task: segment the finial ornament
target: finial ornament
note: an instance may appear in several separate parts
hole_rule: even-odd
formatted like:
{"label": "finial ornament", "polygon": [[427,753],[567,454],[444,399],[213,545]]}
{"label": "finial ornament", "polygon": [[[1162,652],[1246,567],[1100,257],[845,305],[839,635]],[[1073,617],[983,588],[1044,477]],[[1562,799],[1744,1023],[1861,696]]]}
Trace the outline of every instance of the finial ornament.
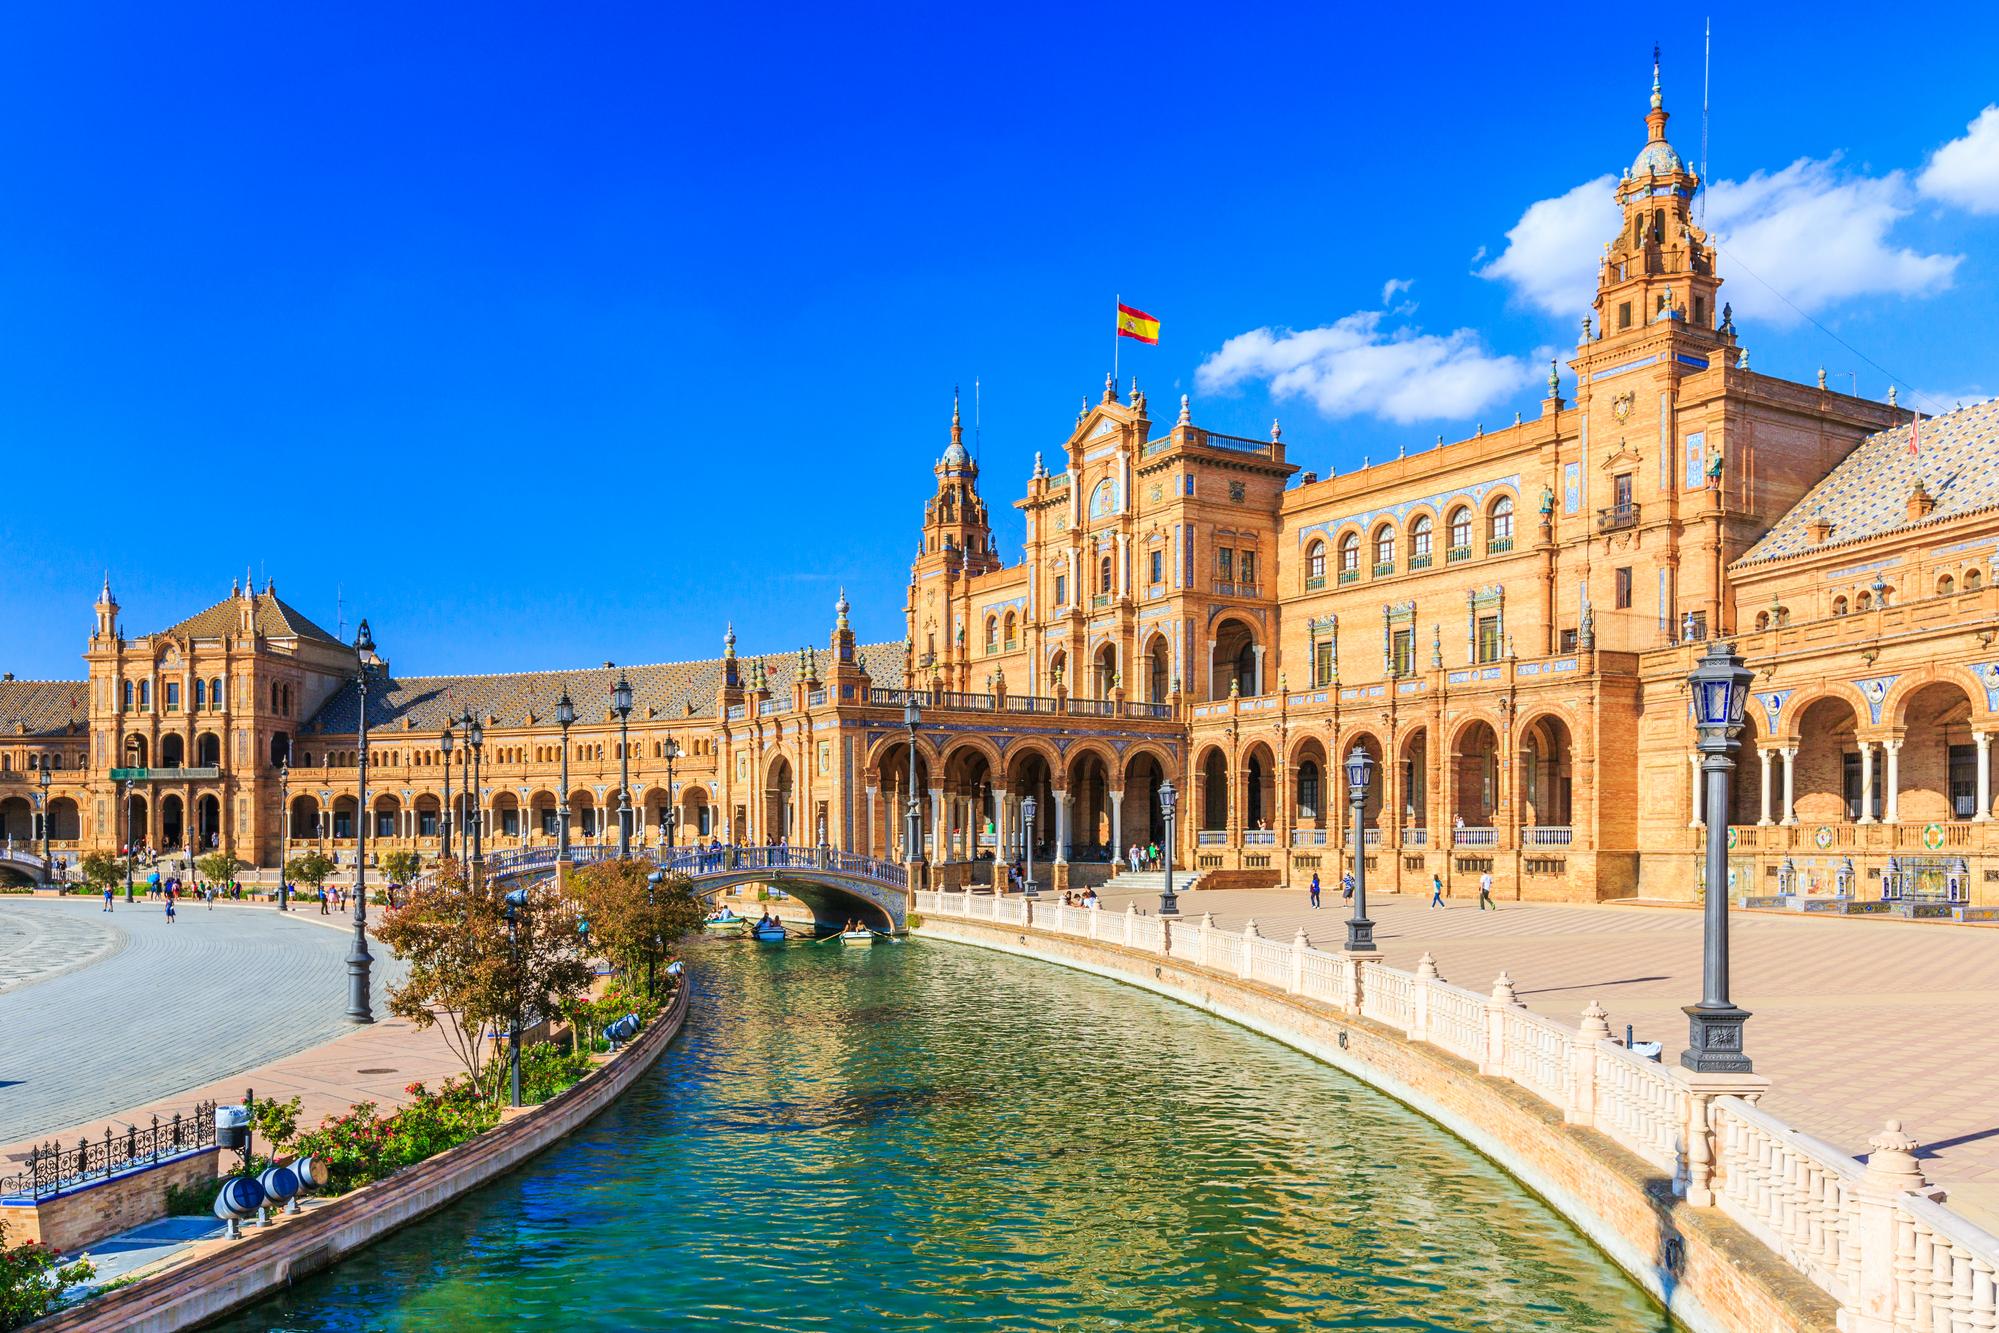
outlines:
{"label": "finial ornament", "polygon": [[1270,438],[1273,443],[1280,442],[1282,437],[1282,431],[1280,422],[1277,418],[1273,418],[1270,429]]}
{"label": "finial ornament", "polygon": [[1103,402],[1107,404],[1115,403],[1117,399],[1116,385],[1114,374],[1106,372]]}
{"label": "finial ornament", "polygon": [[1181,394],[1179,413],[1176,424],[1183,426],[1191,425],[1190,398],[1188,394]]}
{"label": "finial ornament", "polygon": [[1654,75],[1652,84],[1650,105],[1655,110],[1662,109],[1663,102],[1660,73],[1660,47],[1655,43],[1654,52]]}
{"label": "finial ornament", "polygon": [[735,657],[736,636],[732,621],[727,624],[724,639],[724,655],[726,659]]}
{"label": "finial ornament", "polygon": [[1887,402],[1890,407],[1894,407],[1898,406],[1897,388],[1892,382],[1888,389]]}
{"label": "finial ornament", "polygon": [[1817,386],[1819,390],[1824,391],[1827,387],[1827,370],[1822,364],[1817,371]]}
{"label": "finial ornament", "polygon": [[838,629],[845,630],[849,628],[849,618],[850,604],[842,586],[836,606],[836,625]]}
{"label": "finial ornament", "polygon": [[1559,380],[1558,363],[1555,359],[1551,359],[1549,367],[1548,382],[1548,397],[1552,399],[1559,396]]}
{"label": "finial ornament", "polygon": [[1748,370],[1750,367],[1750,356],[1748,348],[1744,347],[1741,351],[1738,359],[1737,368],[1743,370]]}

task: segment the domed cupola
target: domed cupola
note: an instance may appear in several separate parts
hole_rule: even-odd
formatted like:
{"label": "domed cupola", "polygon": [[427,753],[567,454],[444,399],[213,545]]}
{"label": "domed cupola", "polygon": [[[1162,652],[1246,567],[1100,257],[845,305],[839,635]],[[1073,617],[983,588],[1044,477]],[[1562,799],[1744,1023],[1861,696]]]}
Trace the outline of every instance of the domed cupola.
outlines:
{"label": "domed cupola", "polygon": [[940,461],[939,468],[940,472],[977,471],[970,455],[964,444],[959,399],[954,390],[954,401],[949,443]]}
{"label": "domed cupola", "polygon": [[1649,139],[1635,160],[1631,172],[1632,177],[1662,176],[1686,171],[1685,162],[1665,138],[1665,127],[1670,115],[1664,110],[1658,58],[1655,50],[1654,77],[1647,120]]}

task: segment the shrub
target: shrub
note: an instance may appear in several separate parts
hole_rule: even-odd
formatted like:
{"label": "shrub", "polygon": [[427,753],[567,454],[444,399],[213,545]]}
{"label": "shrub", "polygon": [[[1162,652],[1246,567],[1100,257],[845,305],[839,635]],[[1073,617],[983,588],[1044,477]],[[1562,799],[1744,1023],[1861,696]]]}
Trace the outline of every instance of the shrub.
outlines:
{"label": "shrub", "polygon": [[0,1329],[15,1330],[62,1307],[64,1289],[90,1279],[95,1273],[94,1265],[84,1259],[64,1264],[56,1251],[35,1241],[10,1248],[5,1243],[5,1225],[0,1223]]}
{"label": "shrub", "polygon": [[340,1193],[386,1177],[407,1166],[466,1141],[497,1123],[498,1109],[467,1079],[453,1077],[434,1093],[418,1082],[406,1087],[413,1102],[384,1118],[374,1102],[362,1102],[343,1115],[327,1117],[318,1128],[299,1134],[289,1147],[300,1154],[311,1154],[328,1169],[327,1193]]}

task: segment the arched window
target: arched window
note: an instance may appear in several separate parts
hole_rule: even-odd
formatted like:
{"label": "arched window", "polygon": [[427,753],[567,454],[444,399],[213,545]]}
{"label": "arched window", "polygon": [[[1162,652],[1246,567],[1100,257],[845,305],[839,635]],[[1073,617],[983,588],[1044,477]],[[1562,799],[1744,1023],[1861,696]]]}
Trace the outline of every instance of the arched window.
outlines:
{"label": "arched window", "polygon": [[1297,783],[1297,813],[1300,817],[1316,819],[1319,815],[1320,770],[1316,762],[1308,759],[1299,764]]}
{"label": "arched window", "polygon": [[1008,611],[1005,617],[1004,625],[1003,644],[1005,649],[1010,650],[1014,649],[1016,645],[1017,629],[1017,618],[1014,612]]}
{"label": "arched window", "polygon": [[273,710],[278,710],[280,702],[280,686],[274,681],[271,686],[271,706]]}
{"label": "arched window", "polygon": [[1836,596],[1832,603],[1832,615],[1836,617],[1845,616],[1848,612],[1848,599],[1844,596]]}
{"label": "arched window", "polygon": [[139,685],[139,711],[151,711],[151,693],[149,680],[140,680]]}
{"label": "arched window", "polygon": [[1357,533],[1349,532],[1341,539],[1339,551],[1339,569],[1342,577],[1358,574],[1360,540]]}
{"label": "arched window", "polygon": [[1451,512],[1448,522],[1448,541],[1454,557],[1461,558],[1465,555],[1469,555],[1472,538],[1472,522],[1470,508],[1460,506]]}
{"label": "arched window", "polygon": [[1308,549],[1307,558],[1307,578],[1309,587],[1318,587],[1323,586],[1326,570],[1326,550],[1324,541],[1314,541]]}
{"label": "arched window", "polygon": [[1966,570],[1963,580],[1963,588],[1967,591],[1976,590],[1981,586],[1982,580],[1980,571],[1975,568]]}
{"label": "arched window", "polygon": [[1384,525],[1376,531],[1373,540],[1373,557],[1376,573],[1392,572],[1395,559],[1395,531],[1392,526]]}
{"label": "arched window", "polygon": [[1766,630],[1770,627],[1771,620],[1769,612],[1758,612],[1755,623],[1755,629],[1760,632]]}
{"label": "arched window", "polygon": [[1788,624],[1789,616],[1788,608],[1780,606],[1773,611],[1773,623],[1780,627]]}
{"label": "arched window", "polygon": [[225,699],[223,678],[217,677],[211,679],[209,686],[209,697],[210,707],[218,711],[225,709]]}
{"label": "arched window", "polygon": [[122,683],[122,711],[129,713],[133,711],[134,693],[134,683],[128,680]]}
{"label": "arched window", "polygon": [[1941,596],[1951,596],[1956,591],[1955,582],[1951,574],[1946,573],[1939,578],[1937,584],[1937,593]]}
{"label": "arched window", "polygon": [[985,619],[985,651],[991,653],[997,650],[998,642],[998,618],[990,615]]}
{"label": "arched window", "polygon": [[1511,496],[1502,496],[1494,503],[1488,521],[1488,549],[1502,551],[1509,549],[1513,535],[1513,520],[1514,506]]}
{"label": "arched window", "polygon": [[1099,573],[1100,593],[1108,594],[1112,591],[1113,581],[1113,560],[1111,555],[1107,554],[1100,558]]}
{"label": "arched window", "polygon": [[1432,547],[1432,521],[1429,515],[1420,515],[1412,522],[1410,551],[1412,568],[1426,567],[1430,562]]}
{"label": "arched window", "polygon": [[1871,595],[1867,592],[1863,591],[1856,596],[1854,606],[1855,610],[1863,612],[1871,609],[1872,602]]}
{"label": "arched window", "polygon": [[193,684],[193,698],[192,705],[193,711],[202,711],[206,706],[207,699],[206,682],[200,678],[196,678]]}

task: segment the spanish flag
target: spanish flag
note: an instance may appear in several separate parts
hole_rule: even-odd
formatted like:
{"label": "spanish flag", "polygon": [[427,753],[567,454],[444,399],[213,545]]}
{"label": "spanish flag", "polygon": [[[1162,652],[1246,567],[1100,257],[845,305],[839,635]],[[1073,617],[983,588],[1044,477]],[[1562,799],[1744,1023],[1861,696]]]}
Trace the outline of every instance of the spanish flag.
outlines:
{"label": "spanish flag", "polygon": [[1127,306],[1119,302],[1117,306],[1117,336],[1131,338],[1149,345],[1158,345],[1160,321],[1144,312]]}

